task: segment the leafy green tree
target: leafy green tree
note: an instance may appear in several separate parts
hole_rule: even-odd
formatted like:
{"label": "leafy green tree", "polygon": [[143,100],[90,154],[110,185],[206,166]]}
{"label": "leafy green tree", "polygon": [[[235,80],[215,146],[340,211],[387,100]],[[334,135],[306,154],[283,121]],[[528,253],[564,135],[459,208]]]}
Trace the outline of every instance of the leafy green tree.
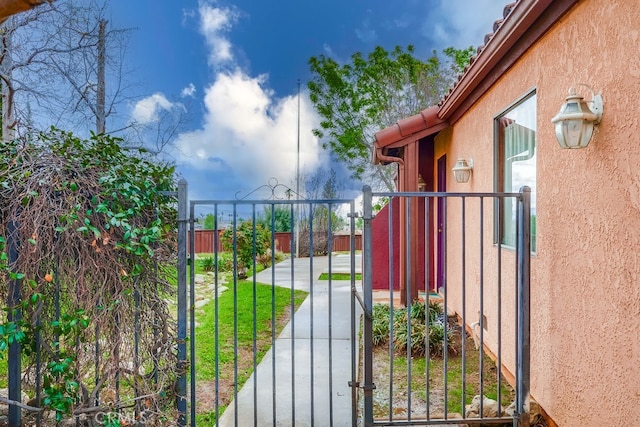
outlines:
{"label": "leafy green tree", "polygon": [[264,215],[257,220],[258,223],[263,225],[267,229],[272,229],[272,217],[275,226],[273,232],[291,232],[292,214],[290,206],[278,205],[269,205],[264,207]]}
{"label": "leafy green tree", "polygon": [[216,228],[216,218],[214,214],[209,213],[204,217],[203,222],[203,229],[206,230],[215,230]]}
{"label": "leafy green tree", "polygon": [[256,223],[254,228],[253,221],[248,220],[235,227],[235,231],[233,226],[227,227],[222,234],[221,239],[226,248],[237,251],[237,274],[238,278],[247,278],[247,269],[253,264],[253,260],[257,258],[265,255],[270,248],[271,238],[271,232],[262,224]]}
{"label": "leafy green tree", "polygon": [[449,59],[443,62],[435,52],[424,61],[416,57],[414,47],[410,45],[405,49],[398,46],[390,52],[379,46],[366,56],[359,52],[352,55],[350,63],[340,64],[334,59],[322,55],[310,58],[309,62],[312,78],[309,82],[310,98],[321,118],[320,128],[314,130],[314,134],[322,140],[324,148],[330,148],[336,157],[347,164],[354,178],[364,180],[374,184],[382,181],[388,190],[393,190],[393,184],[389,174],[389,168],[379,165],[372,167],[371,162],[371,142],[375,132],[438,102],[443,96],[455,77],[469,59],[472,49],[459,50],[452,48],[445,49],[444,56]]}

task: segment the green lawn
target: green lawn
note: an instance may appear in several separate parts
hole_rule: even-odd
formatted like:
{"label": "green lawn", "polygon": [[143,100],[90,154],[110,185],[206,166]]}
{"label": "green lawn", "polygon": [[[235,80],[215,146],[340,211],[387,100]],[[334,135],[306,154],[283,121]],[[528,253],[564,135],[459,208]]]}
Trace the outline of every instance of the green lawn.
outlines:
{"label": "green lawn", "polygon": [[[289,314],[303,302],[307,294],[303,291],[293,291],[289,289],[257,283],[254,290],[253,281],[238,281],[237,294],[233,292],[233,285],[218,298],[218,322],[216,326],[216,304],[214,300],[203,307],[204,314],[198,315],[197,320],[199,325],[196,329],[196,380],[202,386],[215,387],[216,373],[216,362],[218,366],[218,378],[220,390],[220,413],[233,396],[234,376],[237,370],[237,385],[238,391],[252,373],[254,360],[258,363],[270,347],[273,336],[277,336],[289,319]],[[215,407],[210,407],[198,416],[198,422],[211,422],[215,420]],[[275,312],[275,330],[272,320],[272,313]],[[254,328],[255,330],[256,348],[254,353]],[[234,351],[234,343],[237,339],[237,350]],[[295,307],[291,310],[292,296]],[[216,353],[216,341],[219,345]]]}
{"label": "green lawn", "polygon": [[[330,277],[332,281],[333,280],[350,280],[351,278],[351,274],[349,273],[332,273],[330,276],[329,273],[322,273],[319,278],[319,280],[329,280]],[[355,280],[360,280],[363,278],[362,277],[361,273],[356,273],[355,276]]]}

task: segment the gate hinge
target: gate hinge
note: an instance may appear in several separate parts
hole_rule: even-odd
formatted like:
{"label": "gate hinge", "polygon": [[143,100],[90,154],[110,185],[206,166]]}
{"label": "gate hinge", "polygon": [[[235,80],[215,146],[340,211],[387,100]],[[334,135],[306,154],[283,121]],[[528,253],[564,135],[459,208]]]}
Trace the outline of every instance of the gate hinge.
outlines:
{"label": "gate hinge", "polygon": [[356,213],[347,213],[347,217],[350,218],[358,218],[360,217],[359,213],[355,212]]}
{"label": "gate hinge", "polygon": [[361,383],[356,381],[355,383],[351,381],[348,382],[349,387],[353,387],[360,388],[364,390],[374,390],[376,389],[376,385],[373,383],[372,384],[368,386],[364,385],[361,386],[360,384]]}

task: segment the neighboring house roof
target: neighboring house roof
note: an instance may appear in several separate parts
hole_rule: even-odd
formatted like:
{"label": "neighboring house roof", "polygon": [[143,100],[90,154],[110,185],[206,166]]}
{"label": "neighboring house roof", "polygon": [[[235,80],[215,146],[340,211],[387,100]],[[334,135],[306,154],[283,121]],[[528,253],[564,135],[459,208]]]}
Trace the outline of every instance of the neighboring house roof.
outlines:
{"label": "neighboring house roof", "polygon": [[415,115],[399,121],[395,124],[376,133],[374,143],[374,162],[389,161],[389,159],[383,159],[390,148],[395,148],[436,133],[456,122],[522,55],[532,45],[579,0],[518,0],[506,5],[503,10],[503,18],[494,22],[493,31],[485,36],[484,44],[480,46],[468,65],[449,91],[437,106],[432,106]]}

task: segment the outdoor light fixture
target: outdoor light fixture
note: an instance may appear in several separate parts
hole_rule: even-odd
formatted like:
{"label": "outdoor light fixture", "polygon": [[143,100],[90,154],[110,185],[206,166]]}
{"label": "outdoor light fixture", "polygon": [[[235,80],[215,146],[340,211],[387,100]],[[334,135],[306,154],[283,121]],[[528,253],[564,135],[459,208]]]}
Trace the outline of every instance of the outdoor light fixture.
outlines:
{"label": "outdoor light fixture", "polygon": [[595,125],[600,123],[603,111],[603,101],[601,95],[595,95],[592,89],[588,86],[584,85],[579,85],[588,88],[591,93],[591,100],[586,102],[583,97],[577,94],[574,86],[569,89],[569,94],[560,109],[559,113],[551,120],[555,127],[556,136],[561,147],[574,149],[587,147],[592,137]]}
{"label": "outdoor light fixture", "polygon": [[427,182],[424,180],[421,174],[419,174],[418,177],[418,191],[422,192],[426,191]]}
{"label": "outdoor light fixture", "polygon": [[455,165],[452,169],[455,179],[457,183],[466,183],[469,181],[473,167],[473,161],[471,158],[468,162],[465,158],[459,158]]}

